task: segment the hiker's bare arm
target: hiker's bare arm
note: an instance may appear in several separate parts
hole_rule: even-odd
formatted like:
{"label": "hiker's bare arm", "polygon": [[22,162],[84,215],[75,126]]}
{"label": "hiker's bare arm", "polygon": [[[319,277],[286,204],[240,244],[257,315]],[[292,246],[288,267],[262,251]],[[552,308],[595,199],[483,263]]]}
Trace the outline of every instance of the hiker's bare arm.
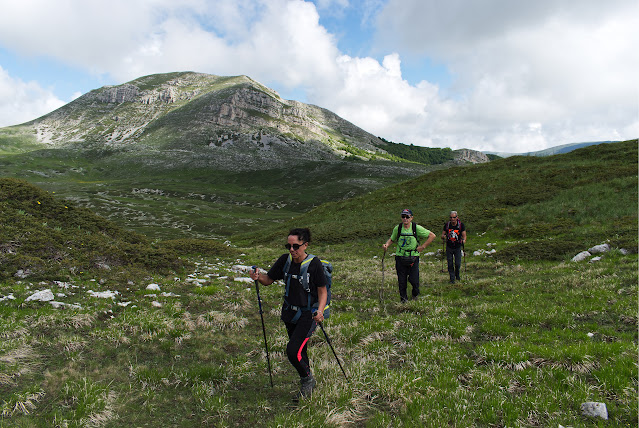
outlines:
{"label": "hiker's bare arm", "polygon": [[323,314],[326,306],[327,298],[327,287],[317,287],[318,295],[318,309],[313,318],[317,322],[322,322],[324,319]]}
{"label": "hiker's bare arm", "polygon": [[421,246],[417,247],[417,251],[420,252],[421,252],[435,239],[436,235],[432,232],[431,231],[426,241]]}
{"label": "hiker's bare arm", "polygon": [[389,238],[385,244],[383,244],[383,246],[384,250],[388,249],[393,242],[390,238]]}

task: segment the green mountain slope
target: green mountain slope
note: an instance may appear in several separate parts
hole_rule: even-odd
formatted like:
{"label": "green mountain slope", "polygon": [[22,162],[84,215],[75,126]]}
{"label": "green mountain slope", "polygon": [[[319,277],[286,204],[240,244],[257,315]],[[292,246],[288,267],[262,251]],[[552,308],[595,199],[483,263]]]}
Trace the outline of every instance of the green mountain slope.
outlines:
{"label": "green mountain slope", "polygon": [[68,202],[21,180],[0,178],[0,280],[16,276],[32,279],[65,279],[70,272],[80,276],[84,271],[101,270],[107,274],[116,275],[122,268],[166,272],[182,265],[175,254],[152,247],[144,236],[128,231],[84,208],[79,208]]}
{"label": "green mountain slope", "polygon": [[450,210],[457,210],[468,228],[473,248],[488,239],[500,239],[501,246],[500,257],[510,259],[560,259],[590,246],[608,241],[617,246],[637,250],[637,139],[626,142],[587,147],[570,153],[542,158],[515,156],[486,164],[460,167],[437,171],[353,199],[326,204],[261,235],[242,235],[239,239],[261,239],[277,241],[290,226],[298,225],[311,226],[319,243],[355,242],[364,238],[383,241],[398,222],[400,210],[407,207],[414,211],[416,221],[439,234]]}

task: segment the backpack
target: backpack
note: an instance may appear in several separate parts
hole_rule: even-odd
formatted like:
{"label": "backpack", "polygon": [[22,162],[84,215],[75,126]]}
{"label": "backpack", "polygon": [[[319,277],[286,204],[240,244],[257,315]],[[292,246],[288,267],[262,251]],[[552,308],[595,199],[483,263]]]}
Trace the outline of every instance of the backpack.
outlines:
{"label": "backpack", "polygon": [[[298,312],[290,322],[296,323],[301,315],[302,311],[310,311],[318,307],[319,302],[312,303],[312,298],[309,281],[308,267],[310,263],[316,256],[309,254],[301,264],[299,275],[290,275],[288,272],[292,262],[292,256],[289,254],[283,269],[286,287],[285,288],[285,304],[291,309]],[[307,307],[300,307],[289,305],[286,299],[289,295],[290,281],[291,278],[298,279],[307,293]],[[330,315],[330,309],[332,277],[333,268],[331,263],[325,260],[320,260],[324,269],[324,273],[326,278],[327,300],[324,312],[324,318],[327,319]]]}
{"label": "backpack", "polygon": [[[417,237],[417,233],[416,228],[417,230],[417,224],[414,222],[412,222],[412,233],[410,234],[405,234],[404,231],[403,227],[403,223],[401,223],[397,226],[398,228],[398,233],[397,237],[398,241],[401,236],[414,236],[419,246],[419,238]],[[412,252],[411,253],[416,250],[410,250]]]}
{"label": "backpack", "polygon": [[[398,238],[399,240],[399,236],[410,236],[408,235],[403,234],[403,223],[400,223],[398,226]],[[413,236],[418,240],[417,234],[416,232],[417,224],[414,222],[412,222],[412,236]]]}
{"label": "backpack", "polygon": [[451,226],[450,221],[446,223],[445,228],[447,241],[453,244],[457,244],[461,238],[462,230],[462,224],[461,220],[458,220],[458,226]]}

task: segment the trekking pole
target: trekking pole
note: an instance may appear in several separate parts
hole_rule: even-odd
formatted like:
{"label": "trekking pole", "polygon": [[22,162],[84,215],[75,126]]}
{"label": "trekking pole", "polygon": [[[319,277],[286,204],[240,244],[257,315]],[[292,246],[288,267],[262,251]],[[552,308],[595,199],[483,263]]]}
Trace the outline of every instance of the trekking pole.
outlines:
{"label": "trekking pole", "polygon": [[380,302],[381,305],[383,302],[383,298],[384,278],[385,274],[384,261],[387,249],[385,247],[384,252],[381,263],[382,271],[382,283],[379,294]]}
{"label": "trekking pole", "polygon": [[464,267],[464,275],[466,275],[466,258],[465,245],[463,242],[462,244],[463,257]]}
{"label": "trekking pole", "polygon": [[442,264],[441,273],[443,273],[447,272],[447,271],[444,266],[444,261],[446,257],[446,251],[445,249],[446,243],[443,239],[442,242]]}
{"label": "trekking pole", "polygon": [[[266,353],[268,367],[271,387],[273,387],[272,373],[271,369],[269,353],[267,342],[265,327],[263,316],[263,312],[262,308],[261,299],[259,291],[259,284],[258,280],[255,280],[255,284],[256,290],[259,309],[259,314],[260,314],[263,332],[264,341]],[[257,271],[257,266],[252,266],[253,271]]]}
{"label": "trekking pole", "polygon": [[[322,322],[318,322],[318,323],[326,338],[327,342],[329,345],[333,353],[342,372],[344,376],[348,383],[349,380],[345,371],[333,347],[331,341],[324,328]],[[312,315],[315,316],[315,314]]]}

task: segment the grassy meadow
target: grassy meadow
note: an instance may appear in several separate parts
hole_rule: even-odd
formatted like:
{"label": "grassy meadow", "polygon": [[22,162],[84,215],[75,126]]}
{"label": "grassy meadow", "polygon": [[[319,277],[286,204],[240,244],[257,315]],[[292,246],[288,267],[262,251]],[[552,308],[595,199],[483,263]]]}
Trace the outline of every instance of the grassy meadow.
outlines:
{"label": "grassy meadow", "polygon": [[[21,181],[0,181],[1,232],[0,249],[0,427],[238,426],[331,427],[516,427],[637,427],[637,316],[637,140],[545,158],[512,158],[436,172],[348,200],[329,203],[277,225],[230,235],[230,244],[212,240],[184,239],[181,234],[162,242],[122,229],[59,197]],[[267,269],[282,252],[288,227],[295,225],[311,226],[315,237],[308,251],[331,261],[334,267],[332,312],[324,327],[351,380],[346,382],[320,329],[310,338],[309,353],[318,384],[312,399],[296,405],[291,401],[299,382],[285,355],[286,335],[279,318],[282,285],[260,286],[274,385],[271,389],[255,291],[245,269],[254,264]],[[414,210],[417,222],[438,233],[450,209],[457,209],[469,228],[461,282],[451,285],[442,269],[441,242],[436,240],[421,258],[421,298],[400,305],[392,255],[382,253],[381,246],[406,205]],[[606,241],[613,248],[596,261],[571,262],[574,254]],[[583,417],[579,405],[588,401],[605,402],[609,420]],[[27,300],[35,291],[50,290],[55,303]],[[494,249],[496,253],[473,256],[474,251]],[[15,277],[16,270],[29,271],[25,277]]]}
{"label": "grassy meadow", "polygon": [[[176,161],[183,154],[171,151],[144,153],[121,150],[85,150],[51,149],[4,155],[0,146],[0,177],[19,178],[91,210],[104,217],[152,239],[195,238],[216,238],[223,239],[242,231],[258,230],[297,216],[325,202],[356,196],[393,184],[441,167],[405,162],[371,161],[310,162],[304,161],[292,162],[288,168],[274,168],[265,163],[264,170],[254,171],[220,169],[197,160],[212,155],[206,148],[197,149]],[[291,190],[299,188],[306,191]]]}

